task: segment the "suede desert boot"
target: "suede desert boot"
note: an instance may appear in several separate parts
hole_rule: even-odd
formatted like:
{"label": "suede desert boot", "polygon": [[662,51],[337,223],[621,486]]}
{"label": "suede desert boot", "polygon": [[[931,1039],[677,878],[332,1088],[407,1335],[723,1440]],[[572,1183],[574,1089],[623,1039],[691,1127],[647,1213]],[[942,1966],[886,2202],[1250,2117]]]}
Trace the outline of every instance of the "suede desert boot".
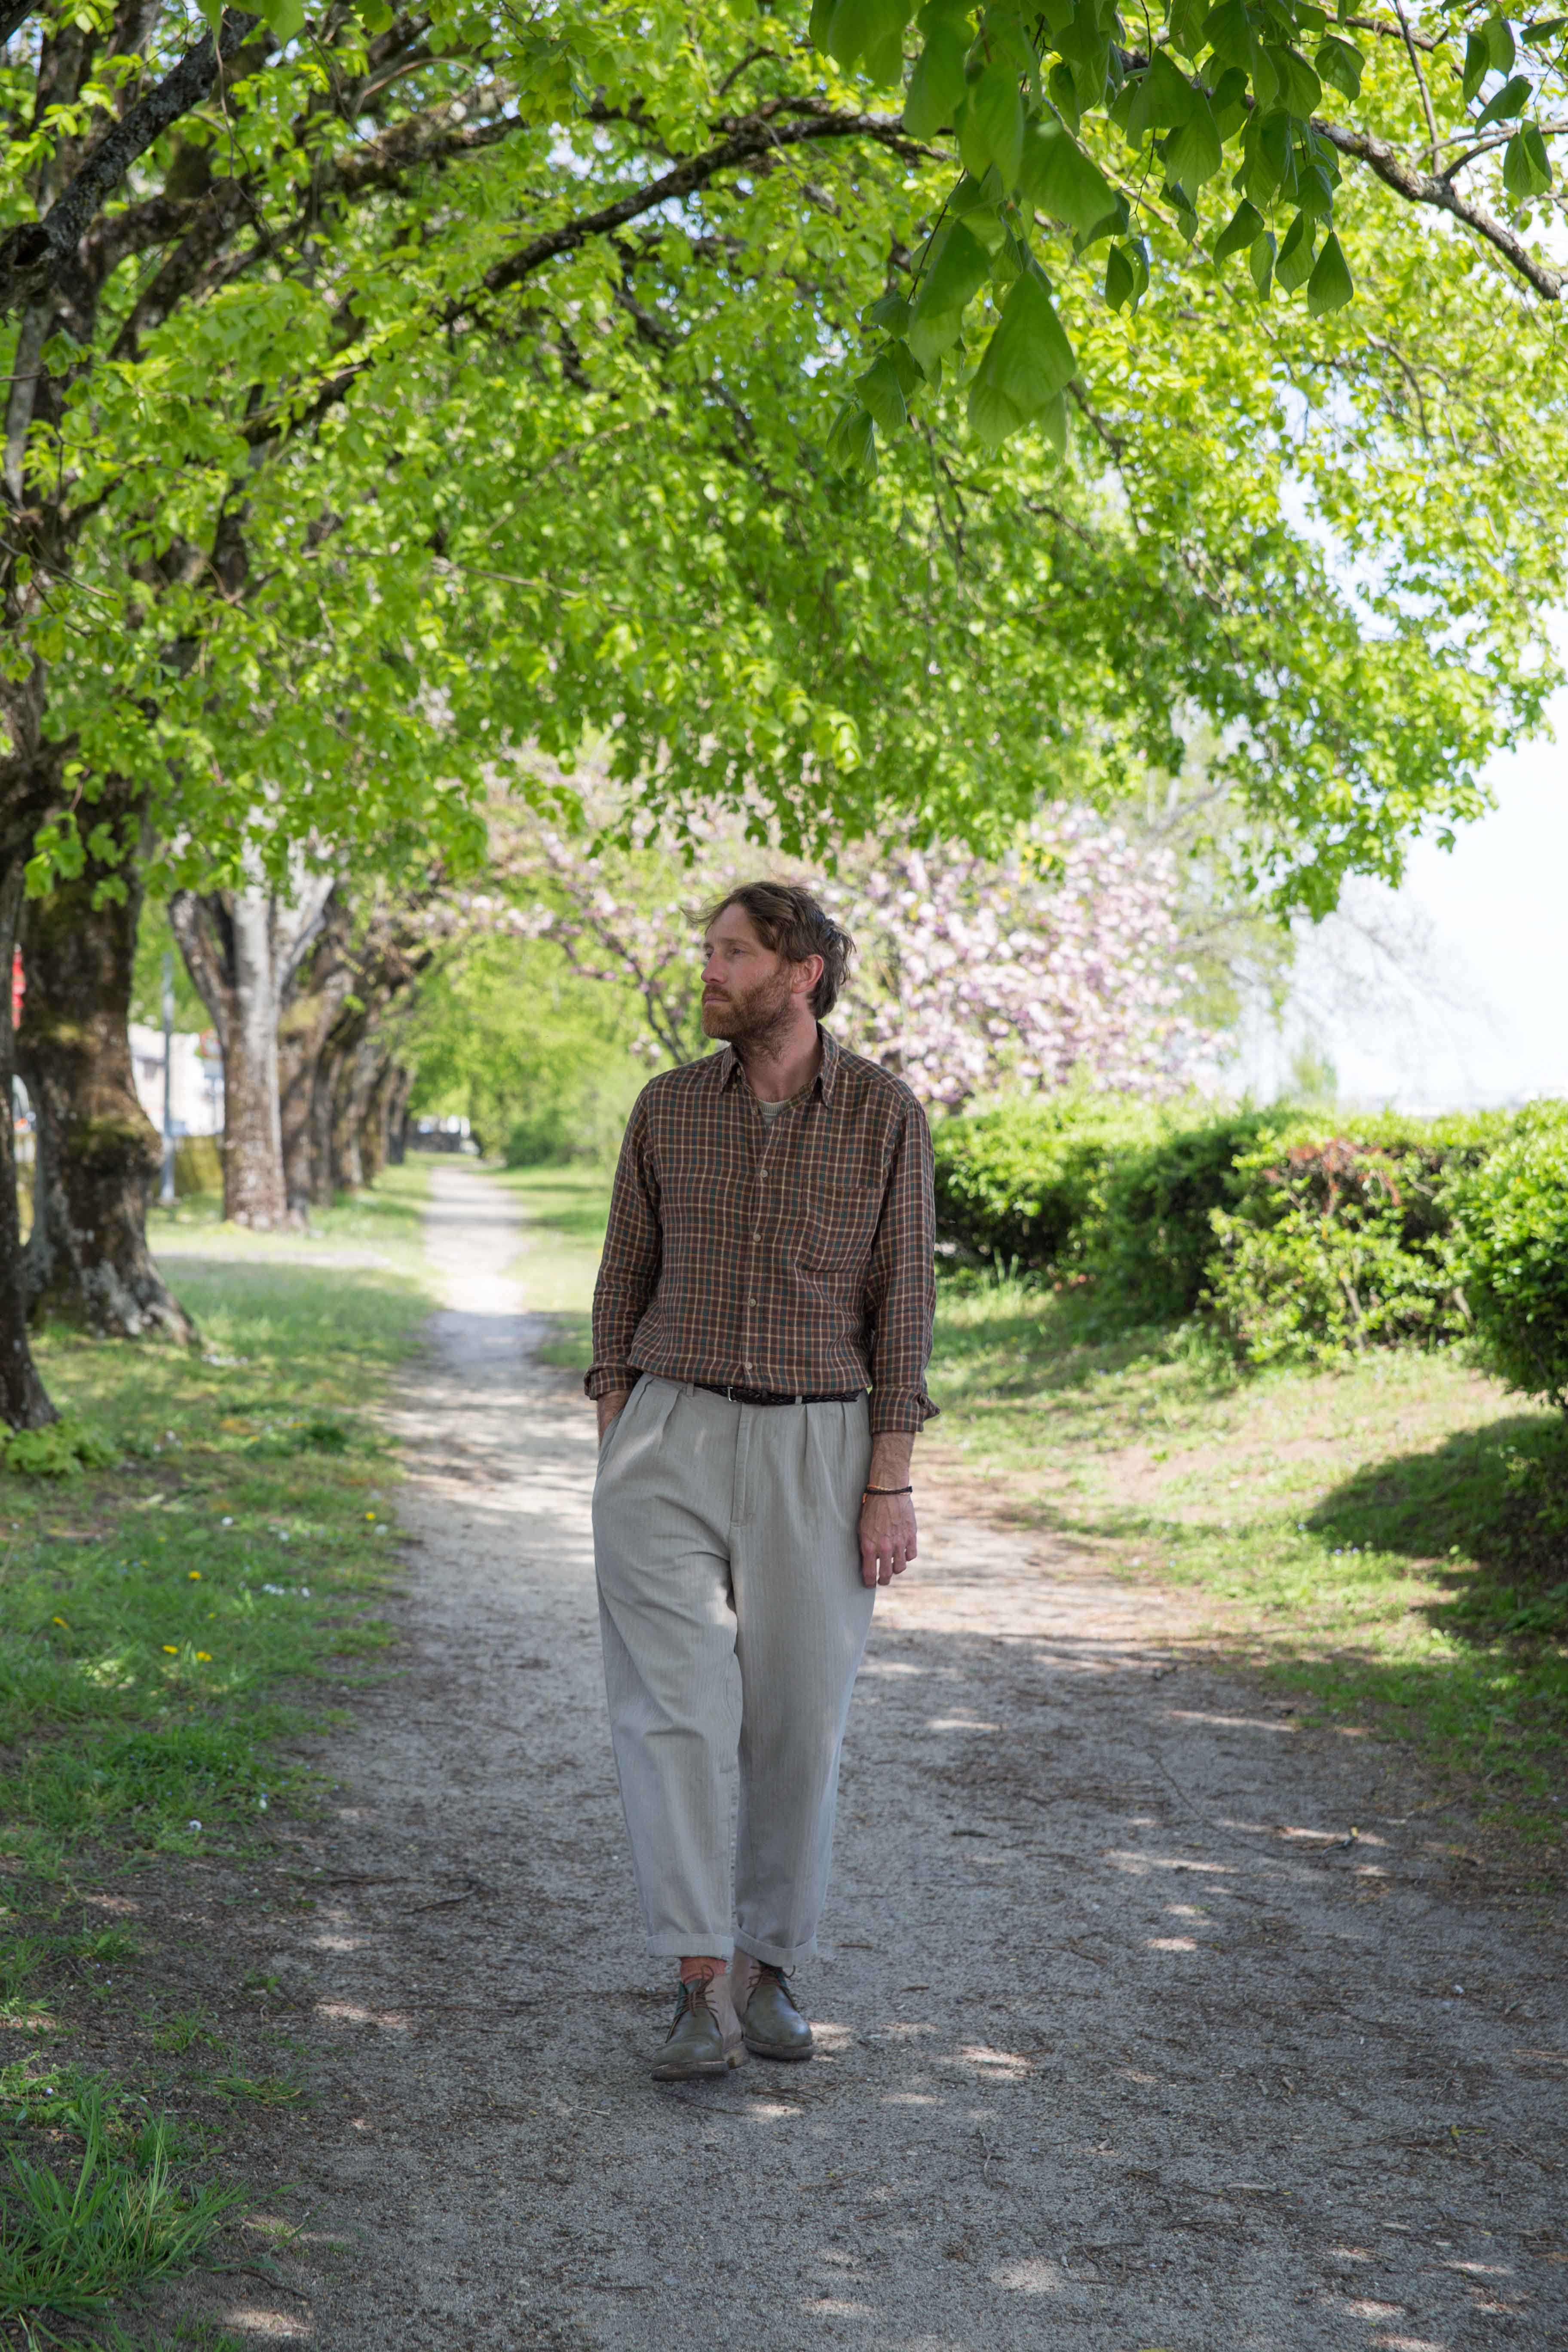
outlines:
{"label": "suede desert boot", "polygon": [[812,2029],[795,2003],[784,1973],[737,1950],[731,1966],[730,1988],[734,2007],[740,2017],[745,2049],[753,2055],[786,2062],[806,2061],[814,2054]]}
{"label": "suede desert boot", "polygon": [[665,2043],[652,2069],[653,2080],[669,2082],[720,2075],[743,2063],[744,2053],[741,2026],[730,1992],[728,1976],[722,1971],[712,1978],[680,1984],[676,2012]]}

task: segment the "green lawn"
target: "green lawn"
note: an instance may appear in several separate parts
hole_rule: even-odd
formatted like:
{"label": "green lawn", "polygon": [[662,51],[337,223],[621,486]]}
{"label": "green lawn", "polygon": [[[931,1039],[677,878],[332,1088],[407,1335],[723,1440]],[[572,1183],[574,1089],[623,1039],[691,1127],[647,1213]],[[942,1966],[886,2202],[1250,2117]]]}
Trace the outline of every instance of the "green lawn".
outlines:
{"label": "green lawn", "polygon": [[942,1284],[931,1382],[943,1413],[927,1439],[932,1454],[981,1475],[1019,1519],[1087,1540],[1122,1570],[1199,1589],[1215,1599],[1214,1641],[1221,1650],[1311,1694],[1324,1711],[1407,1738],[1514,1835],[1562,1851],[1568,1689],[1568,1433],[1561,1415],[1528,1409],[1452,1352],[1374,1352],[1337,1370],[1240,1375],[1185,1334],[1149,1330],[1113,1340],[1096,1335],[1080,1303],[1043,1286],[958,1279]]}
{"label": "green lawn", "polygon": [[[371,1414],[391,1370],[413,1349],[429,1304],[419,1280],[418,1211],[426,1176],[419,1165],[389,1171],[374,1193],[321,1213],[306,1242],[236,1232],[202,1199],[153,1217],[153,1250],[201,1330],[200,1348],[91,1341],[59,1328],[40,1335],[36,1353],[56,1403],[109,1441],[114,1465],[64,1479],[0,1474],[0,2016],[10,2030],[0,2068],[0,2126],[15,2155],[74,2188],[86,2149],[95,2149],[106,2221],[129,2215],[121,2240],[77,2228],[64,2249],[47,2243],[48,2189],[23,2172],[0,2188],[0,2325],[46,2307],[89,2319],[100,2290],[115,2303],[201,2254],[234,2185],[206,2158],[237,2101],[265,2105],[306,2095],[257,1989],[235,1983],[233,2012],[219,2020],[172,2007],[163,1954],[170,1885],[226,1861],[299,1901],[271,1825],[312,1800],[292,1745],[359,1676],[388,1668],[376,1597],[387,1588],[396,1467]],[[174,2137],[153,2119],[175,2098],[185,2119]],[[109,2041],[116,2063],[83,2064],[79,2051]],[[131,2221],[155,2205],[162,2220],[138,2238]]]}
{"label": "green lawn", "polygon": [[524,1247],[507,1272],[522,1285],[526,1307],[550,1313],[557,1318],[557,1335],[540,1350],[544,1360],[569,1370],[585,1370],[591,1360],[590,1308],[606,1224],[609,1196],[609,1177],[598,1171],[564,1167],[542,1167],[500,1171],[499,1180],[521,1205],[528,1230]]}

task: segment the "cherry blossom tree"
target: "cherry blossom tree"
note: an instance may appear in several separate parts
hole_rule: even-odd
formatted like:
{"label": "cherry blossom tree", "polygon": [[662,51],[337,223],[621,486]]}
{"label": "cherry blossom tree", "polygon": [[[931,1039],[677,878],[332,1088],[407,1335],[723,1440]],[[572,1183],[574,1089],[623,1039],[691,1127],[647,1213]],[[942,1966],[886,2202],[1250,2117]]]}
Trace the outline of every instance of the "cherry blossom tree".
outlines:
{"label": "cherry blossom tree", "polygon": [[[1089,811],[1063,811],[1035,820],[1000,864],[955,846],[847,846],[820,895],[858,944],[858,963],[831,1024],[847,1044],[900,1074],[925,1103],[955,1109],[976,1096],[1084,1083],[1101,1089],[1152,1094],[1178,1093],[1206,1077],[1221,1042],[1184,1011],[1194,975],[1184,957],[1178,858]],[[810,880],[805,870],[749,840],[740,821],[722,819],[692,835],[686,860],[660,851],[650,829],[617,848],[513,809],[498,867],[512,890],[534,896],[521,920],[558,944],[577,973],[631,989],[642,1005],[648,1060],[683,1063],[703,1051],[698,924],[702,908],[737,883],[763,872]]]}

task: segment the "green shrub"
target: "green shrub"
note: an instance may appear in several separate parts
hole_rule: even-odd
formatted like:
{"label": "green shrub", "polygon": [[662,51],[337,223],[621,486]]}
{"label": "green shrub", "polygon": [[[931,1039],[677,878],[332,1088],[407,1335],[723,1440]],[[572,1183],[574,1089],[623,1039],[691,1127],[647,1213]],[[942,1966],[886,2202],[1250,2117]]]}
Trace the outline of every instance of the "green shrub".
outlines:
{"label": "green shrub", "polygon": [[18,1475],[64,1479],[80,1476],[86,1469],[110,1467],[120,1460],[120,1450],[106,1437],[68,1415],[40,1429],[14,1433],[3,1445],[5,1469]]}
{"label": "green shrub", "polygon": [[1058,1268],[1079,1254],[1100,1211],[1101,1188],[1116,1150],[1152,1143],[1162,1135],[1168,1118],[1149,1105],[1117,1097],[1071,1093],[942,1120],[933,1130],[938,1238],[996,1265],[1040,1271]]}
{"label": "green shrub", "polygon": [[1255,1364],[1286,1360],[1322,1361],[1373,1345],[1440,1342],[1460,1336],[1470,1327],[1451,1198],[1457,1180],[1479,1163],[1503,1125],[1498,1116],[1425,1120],[1384,1114],[1337,1129],[1321,1118],[1267,1125],[1234,1164],[1235,1207],[1213,1213],[1215,1248],[1204,1303],[1237,1353]]}
{"label": "green shrub", "polygon": [[1104,1171],[1094,1232],[1085,1236],[1089,1265],[1106,1300],[1130,1322],[1177,1320],[1192,1313],[1201,1299],[1215,1249],[1215,1213],[1234,1204],[1243,1184],[1236,1165],[1271,1124],[1268,1113],[1244,1110],[1175,1128],[1155,1140],[1116,1151]]}
{"label": "green shrub", "polygon": [[1528,1105],[1512,1118],[1496,1149],[1466,1171],[1454,1187],[1454,1203],[1460,1228],[1458,1262],[1482,1360],[1510,1386],[1568,1410],[1568,1102],[1542,1101]]}

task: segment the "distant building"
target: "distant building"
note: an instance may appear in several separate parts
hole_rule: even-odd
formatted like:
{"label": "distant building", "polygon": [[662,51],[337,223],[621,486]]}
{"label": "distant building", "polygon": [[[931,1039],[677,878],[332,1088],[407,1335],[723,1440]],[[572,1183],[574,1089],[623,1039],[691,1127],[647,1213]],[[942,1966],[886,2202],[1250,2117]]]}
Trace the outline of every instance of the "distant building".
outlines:
{"label": "distant building", "polygon": [[[214,1135],[223,1129],[223,1075],[216,1036],[211,1031],[200,1033],[174,1033],[172,1039],[172,1122],[174,1135]],[[129,1032],[136,1089],[142,1107],[161,1134],[163,1116],[164,1054],[163,1032],[157,1028],[132,1024]]]}

